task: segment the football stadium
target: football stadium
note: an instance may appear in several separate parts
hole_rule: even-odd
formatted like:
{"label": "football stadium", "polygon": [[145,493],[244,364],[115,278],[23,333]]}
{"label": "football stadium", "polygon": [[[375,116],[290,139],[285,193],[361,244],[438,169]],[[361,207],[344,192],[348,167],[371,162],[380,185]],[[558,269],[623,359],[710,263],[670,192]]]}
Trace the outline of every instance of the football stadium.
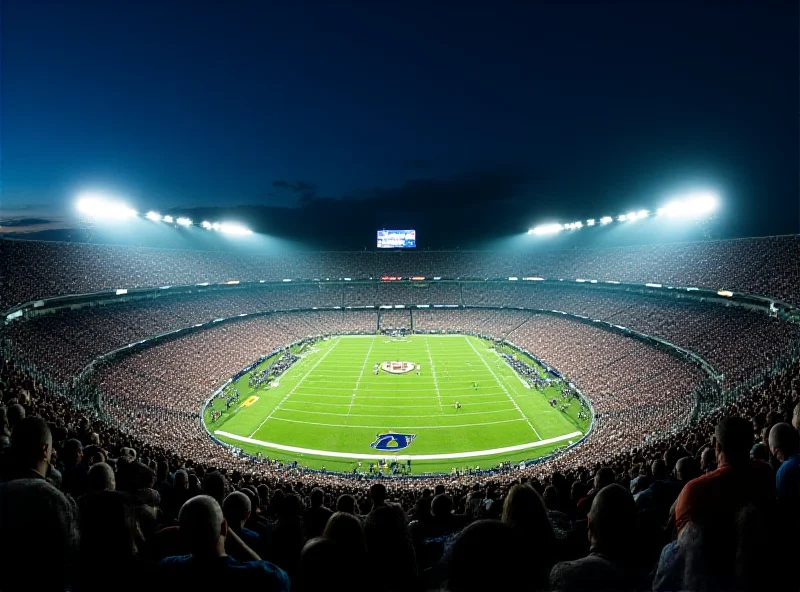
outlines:
{"label": "football stadium", "polygon": [[0,558],[0,592],[224,591],[229,592],[550,592],[797,591],[800,583],[791,566],[800,552],[800,147],[797,142],[799,4],[781,0],[766,3],[464,2],[38,2],[0,1]]}

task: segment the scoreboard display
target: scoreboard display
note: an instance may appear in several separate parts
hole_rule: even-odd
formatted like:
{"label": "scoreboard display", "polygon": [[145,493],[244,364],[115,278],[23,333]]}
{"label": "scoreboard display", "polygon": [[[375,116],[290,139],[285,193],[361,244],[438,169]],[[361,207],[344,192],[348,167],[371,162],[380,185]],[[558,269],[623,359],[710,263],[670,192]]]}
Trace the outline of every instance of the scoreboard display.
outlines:
{"label": "scoreboard display", "polygon": [[407,249],[416,247],[416,230],[377,230],[377,248],[392,248]]}

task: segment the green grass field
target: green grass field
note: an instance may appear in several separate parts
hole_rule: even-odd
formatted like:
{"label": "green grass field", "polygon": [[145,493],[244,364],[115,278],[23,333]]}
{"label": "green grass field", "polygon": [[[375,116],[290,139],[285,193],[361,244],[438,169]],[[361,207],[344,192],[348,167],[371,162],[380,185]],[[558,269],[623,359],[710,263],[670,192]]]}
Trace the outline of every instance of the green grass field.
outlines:
{"label": "green grass field", "polygon": [[[561,394],[556,386],[541,392],[529,387],[485,340],[458,335],[412,335],[400,340],[378,335],[332,337],[303,350],[301,358],[280,378],[278,387],[250,389],[247,374],[234,383],[241,400],[213,424],[206,411],[207,428],[219,439],[247,451],[282,460],[297,460],[305,466],[343,472],[352,471],[359,460],[363,463],[362,471],[379,459],[411,459],[413,473],[448,472],[454,467],[488,468],[502,461],[518,461],[542,456],[579,439],[589,427],[589,421],[576,419],[581,405],[572,399],[565,413],[549,406],[548,400]],[[420,373],[391,374],[381,369],[375,376],[374,365],[390,361],[406,361],[421,365]],[[391,446],[384,451],[370,447],[378,435],[390,433],[415,436],[407,446],[403,437],[385,439]],[[216,408],[225,409],[225,403],[215,399]]]}

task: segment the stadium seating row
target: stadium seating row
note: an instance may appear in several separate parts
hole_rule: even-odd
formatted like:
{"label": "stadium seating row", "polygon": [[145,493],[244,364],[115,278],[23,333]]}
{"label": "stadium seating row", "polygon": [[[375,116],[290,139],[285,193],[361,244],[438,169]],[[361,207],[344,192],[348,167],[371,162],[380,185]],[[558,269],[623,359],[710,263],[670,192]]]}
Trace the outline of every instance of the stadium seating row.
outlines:
{"label": "stadium seating row", "polygon": [[441,252],[347,252],[272,254],[241,254],[82,244],[0,240],[0,309],[38,298],[126,288],[186,285],[207,282],[307,279],[376,278],[387,275],[463,278],[494,278],[534,276],[553,278],[610,280],[633,283],[659,282],[666,285],[707,287],[713,289],[728,289],[767,296],[800,305],[800,240],[796,235],[723,241],[630,247],[595,250],[579,250],[527,253]]}

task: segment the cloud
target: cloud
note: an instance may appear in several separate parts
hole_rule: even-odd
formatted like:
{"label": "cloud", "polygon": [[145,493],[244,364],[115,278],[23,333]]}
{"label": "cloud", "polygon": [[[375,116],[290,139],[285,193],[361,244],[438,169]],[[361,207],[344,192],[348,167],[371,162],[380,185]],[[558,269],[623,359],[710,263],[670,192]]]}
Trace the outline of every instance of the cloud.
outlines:
{"label": "cloud", "polygon": [[20,219],[15,219],[3,221],[0,221],[0,225],[7,228],[14,228],[35,225],[40,225],[49,224],[53,222],[47,219],[41,218],[22,218]]}
{"label": "cloud", "polygon": [[307,200],[316,197],[317,192],[317,188],[315,184],[303,181],[288,182],[283,180],[276,180],[272,182],[272,187],[294,195],[298,198]]}

